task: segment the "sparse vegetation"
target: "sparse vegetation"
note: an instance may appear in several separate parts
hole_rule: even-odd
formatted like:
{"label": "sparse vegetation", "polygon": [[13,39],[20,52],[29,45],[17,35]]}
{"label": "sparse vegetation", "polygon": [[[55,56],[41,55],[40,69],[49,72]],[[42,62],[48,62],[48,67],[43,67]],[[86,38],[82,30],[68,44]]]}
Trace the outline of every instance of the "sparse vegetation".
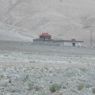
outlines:
{"label": "sparse vegetation", "polygon": [[49,90],[53,93],[59,90],[60,90],[61,86],[60,85],[55,83],[56,84],[52,84],[49,88]]}
{"label": "sparse vegetation", "polygon": [[[94,63],[95,61],[95,57],[93,57],[93,61],[92,61],[92,57],[90,57],[86,55],[85,58],[83,57],[78,56],[62,57],[61,62],[66,62],[67,64],[62,63],[61,65],[60,60],[58,64],[57,65],[56,60],[52,59],[50,55],[48,56],[47,54],[47,56],[35,54],[35,56],[28,54],[22,55],[21,56],[22,59],[19,60],[19,54],[13,54],[15,55],[9,53],[10,55],[8,56],[12,56],[12,58],[10,57],[8,58],[13,60],[12,61],[16,62],[13,64],[12,62],[7,64],[5,59],[5,64],[0,63],[2,65],[0,69],[0,95],[9,95],[13,95],[11,94],[18,95],[80,95],[95,95],[94,79],[95,71],[95,67]],[[36,63],[27,63],[29,62],[23,63],[23,60],[27,60],[25,59],[30,60],[37,60],[38,64]],[[49,62],[51,61],[46,60],[42,63],[41,64],[42,56],[45,60],[46,59],[52,60],[52,61],[51,65]],[[59,57],[55,55],[55,59],[56,57],[59,61],[60,59]],[[17,60],[17,62],[22,61],[22,63],[18,65],[18,63],[16,63]],[[5,56],[2,56],[2,60],[6,58]],[[70,61],[71,59],[72,63],[69,63],[69,59]],[[74,61],[74,63],[78,63],[77,64],[73,64]],[[89,66],[88,63],[89,63],[91,64]],[[30,59],[32,57],[31,56],[34,58]],[[39,59],[36,58],[40,57],[39,58]],[[85,64],[82,63],[85,62]],[[89,62],[93,62],[91,63]]]}
{"label": "sparse vegetation", "polygon": [[95,94],[95,88],[92,88],[92,93]]}
{"label": "sparse vegetation", "polygon": [[33,88],[33,84],[29,82],[28,82],[27,86],[28,84],[28,89],[26,90],[32,90]]}
{"label": "sparse vegetation", "polygon": [[85,84],[79,84],[77,87],[79,91],[83,90],[85,86],[83,85]]}

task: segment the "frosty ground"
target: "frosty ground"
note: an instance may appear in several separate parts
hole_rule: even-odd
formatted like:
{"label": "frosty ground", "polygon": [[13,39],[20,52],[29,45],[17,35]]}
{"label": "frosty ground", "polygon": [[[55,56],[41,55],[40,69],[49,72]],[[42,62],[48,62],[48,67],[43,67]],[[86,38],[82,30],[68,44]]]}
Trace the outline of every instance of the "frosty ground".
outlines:
{"label": "frosty ground", "polygon": [[16,46],[11,47],[11,50],[10,48],[10,44],[8,48],[6,49],[3,44],[0,48],[1,49],[0,52],[0,95],[94,95],[95,93],[95,63],[94,65],[95,59],[95,51],[94,49],[84,48],[76,48],[64,47],[66,48],[61,47],[57,47],[51,46],[52,47],[40,46],[27,46],[22,48],[22,45],[15,48],[14,47]]}

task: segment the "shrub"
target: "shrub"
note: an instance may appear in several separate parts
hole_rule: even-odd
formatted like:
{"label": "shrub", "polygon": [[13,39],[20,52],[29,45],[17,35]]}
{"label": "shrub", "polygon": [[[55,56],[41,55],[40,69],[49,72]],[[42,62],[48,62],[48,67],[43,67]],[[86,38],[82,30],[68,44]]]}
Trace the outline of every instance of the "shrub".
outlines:
{"label": "shrub", "polygon": [[92,88],[92,93],[95,94],[95,88]]}
{"label": "shrub", "polygon": [[84,84],[79,84],[78,87],[79,92],[80,91],[84,88]]}
{"label": "shrub", "polygon": [[52,84],[49,88],[49,90],[53,93],[59,90],[60,90],[61,86],[58,84]]}
{"label": "shrub", "polygon": [[26,84],[28,85],[28,89],[26,90],[32,90],[33,88],[33,84],[31,83]]}

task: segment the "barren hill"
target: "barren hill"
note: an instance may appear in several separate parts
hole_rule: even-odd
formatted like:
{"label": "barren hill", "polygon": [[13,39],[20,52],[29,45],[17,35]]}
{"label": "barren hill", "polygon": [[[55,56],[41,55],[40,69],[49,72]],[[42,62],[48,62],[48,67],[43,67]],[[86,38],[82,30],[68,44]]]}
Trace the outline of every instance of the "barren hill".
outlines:
{"label": "barren hill", "polygon": [[[89,43],[90,36],[90,32],[88,31],[93,31],[93,38],[95,38],[94,36],[95,36],[94,30],[95,30],[94,26],[95,24],[95,1],[93,0],[9,0],[3,1],[5,0],[0,0],[0,22],[4,24],[3,25],[5,24],[5,28],[6,32],[3,32],[6,36],[7,39],[7,33],[9,34],[10,31],[15,29],[18,33],[21,36],[16,35],[15,39],[17,39],[19,36],[19,39],[25,39],[25,40],[37,37],[39,33],[44,32],[48,32],[52,34],[54,38],[60,39],[58,38],[67,39],[75,38],[78,39],[85,40],[86,44]],[[6,25],[11,28],[10,30],[6,31]],[[15,31],[12,32],[14,33],[10,33],[13,35],[15,34]],[[1,36],[2,32],[1,30],[0,35]]]}

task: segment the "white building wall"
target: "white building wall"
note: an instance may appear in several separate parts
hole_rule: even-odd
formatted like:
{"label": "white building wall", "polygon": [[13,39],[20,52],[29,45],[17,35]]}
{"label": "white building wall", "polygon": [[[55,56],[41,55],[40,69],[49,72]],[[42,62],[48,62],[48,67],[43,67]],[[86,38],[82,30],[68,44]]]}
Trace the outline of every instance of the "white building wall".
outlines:
{"label": "white building wall", "polygon": [[[73,46],[72,43],[73,42],[64,42],[64,46]],[[82,47],[82,43],[78,42],[74,44],[76,45],[74,46],[78,47]]]}

